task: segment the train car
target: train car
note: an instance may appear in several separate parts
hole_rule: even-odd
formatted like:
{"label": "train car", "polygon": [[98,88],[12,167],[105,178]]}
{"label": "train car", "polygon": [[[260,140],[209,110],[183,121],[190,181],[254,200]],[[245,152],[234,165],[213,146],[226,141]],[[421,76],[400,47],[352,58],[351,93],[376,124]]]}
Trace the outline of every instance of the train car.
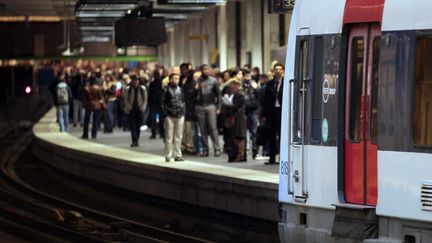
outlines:
{"label": "train car", "polygon": [[432,0],[325,0],[297,0],[293,12],[289,35],[284,86],[280,164],[279,199],[281,207],[280,238],[283,242],[432,242]]}

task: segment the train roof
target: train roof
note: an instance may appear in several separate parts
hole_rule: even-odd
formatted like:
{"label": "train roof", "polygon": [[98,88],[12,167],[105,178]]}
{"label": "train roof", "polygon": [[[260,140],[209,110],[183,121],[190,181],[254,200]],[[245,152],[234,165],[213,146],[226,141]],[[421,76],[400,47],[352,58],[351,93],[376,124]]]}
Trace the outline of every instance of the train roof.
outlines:
{"label": "train roof", "polygon": [[297,35],[310,35],[337,34],[342,32],[344,25],[354,23],[381,22],[382,27],[382,31],[413,30],[421,30],[432,29],[432,18],[430,14],[432,11],[432,0],[412,0],[408,1],[394,0],[328,0],[324,1],[320,0],[297,0],[296,5],[297,11],[297,15],[293,15],[297,20],[296,31]]}

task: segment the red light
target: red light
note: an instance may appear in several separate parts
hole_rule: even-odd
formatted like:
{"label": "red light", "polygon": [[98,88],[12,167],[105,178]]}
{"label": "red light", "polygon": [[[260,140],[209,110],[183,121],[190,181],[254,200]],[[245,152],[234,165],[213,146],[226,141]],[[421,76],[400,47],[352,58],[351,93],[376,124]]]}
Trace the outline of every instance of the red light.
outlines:
{"label": "red light", "polygon": [[30,94],[32,90],[30,86],[26,86],[25,91],[26,94]]}

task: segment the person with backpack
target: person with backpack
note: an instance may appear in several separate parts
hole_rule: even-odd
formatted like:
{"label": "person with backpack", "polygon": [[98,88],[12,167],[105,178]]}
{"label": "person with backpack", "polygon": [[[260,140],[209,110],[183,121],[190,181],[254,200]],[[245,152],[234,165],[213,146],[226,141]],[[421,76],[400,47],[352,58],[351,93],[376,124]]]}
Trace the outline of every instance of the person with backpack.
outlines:
{"label": "person with backpack", "polygon": [[65,80],[65,74],[62,72],[60,72],[57,77],[58,81],[56,88],[54,101],[57,108],[57,118],[60,128],[60,132],[64,132],[68,131],[69,119],[69,110],[70,102],[72,98],[72,93],[70,88],[67,84]]}
{"label": "person with backpack", "polygon": [[143,114],[146,108],[147,104],[147,91],[144,85],[140,85],[139,77],[135,75],[131,75],[131,84],[125,89],[124,94],[124,113],[128,115],[129,124],[131,133],[132,141],[131,147],[139,147],[140,129],[143,123]]}

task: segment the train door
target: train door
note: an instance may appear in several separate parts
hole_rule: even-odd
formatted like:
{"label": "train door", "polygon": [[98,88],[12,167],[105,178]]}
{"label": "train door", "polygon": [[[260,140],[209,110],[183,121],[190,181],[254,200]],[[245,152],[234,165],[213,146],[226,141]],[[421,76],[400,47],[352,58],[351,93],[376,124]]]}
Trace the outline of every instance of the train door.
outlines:
{"label": "train door", "polygon": [[290,147],[290,158],[292,170],[293,190],[294,200],[300,202],[305,202],[307,197],[306,182],[306,175],[304,155],[305,133],[305,119],[307,103],[307,92],[309,89],[309,64],[310,42],[308,33],[309,29],[302,29],[306,34],[298,40],[296,50],[295,79],[293,80],[292,97],[292,121],[291,119],[292,128],[291,137],[292,141]]}
{"label": "train door", "polygon": [[379,24],[362,24],[352,26],[349,33],[349,37],[347,65],[345,108],[345,199],[347,203],[370,205],[374,206],[377,202],[377,104],[379,63],[380,37],[381,33]]}

